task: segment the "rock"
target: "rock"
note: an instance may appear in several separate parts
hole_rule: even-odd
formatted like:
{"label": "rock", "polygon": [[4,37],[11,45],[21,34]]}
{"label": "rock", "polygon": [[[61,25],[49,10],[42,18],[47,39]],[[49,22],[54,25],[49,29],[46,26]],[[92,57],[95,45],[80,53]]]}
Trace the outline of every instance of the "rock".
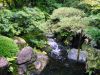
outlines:
{"label": "rock", "polygon": [[46,54],[40,53],[42,54],[37,54],[37,58],[35,62],[34,63],[37,74],[39,74],[43,71],[47,64],[49,60],[48,56]]}
{"label": "rock", "polygon": [[26,41],[22,38],[14,36],[16,37],[14,37],[14,41],[20,48],[20,49],[24,48],[26,45],[27,47],[27,45]]}
{"label": "rock", "polygon": [[9,70],[9,63],[5,57],[0,57],[0,75],[12,75],[12,74]]}
{"label": "rock", "polygon": [[[71,49],[71,50],[68,54],[68,59],[70,60],[77,61],[78,50],[76,49]],[[83,62],[83,63],[87,61],[87,52],[85,51],[80,51],[79,58],[78,62]]]}
{"label": "rock", "polygon": [[24,75],[26,72],[27,71],[26,66],[25,64],[21,64],[23,65],[19,65],[18,68],[18,74],[20,75]]}
{"label": "rock", "polygon": [[2,57],[0,57],[0,68],[8,67],[8,63],[9,64],[6,58]]}
{"label": "rock", "polygon": [[34,63],[35,67],[37,70],[41,68],[42,63],[38,61],[37,61],[35,62]]}
{"label": "rock", "polygon": [[48,62],[48,56],[45,54],[41,52],[41,53],[34,54],[36,53],[34,53],[32,48],[30,47],[26,47],[22,49],[19,53],[17,59],[18,67],[18,71],[19,75],[23,75],[29,73],[28,75],[31,75],[40,74],[43,70],[47,64]]}
{"label": "rock", "polygon": [[35,53],[34,53],[32,48],[28,46],[29,47],[24,47],[18,54],[17,58],[17,62],[18,64],[22,64],[30,61],[35,61],[36,57],[35,58]]}
{"label": "rock", "polygon": [[[29,68],[33,70],[34,70],[34,62],[36,59],[35,51],[34,53],[32,48],[28,46],[29,47],[24,47],[18,54],[17,58],[18,68],[18,73],[19,75],[23,75],[27,74],[27,71],[29,71],[29,73],[31,73],[29,69]],[[28,74],[30,75],[32,74]]]}

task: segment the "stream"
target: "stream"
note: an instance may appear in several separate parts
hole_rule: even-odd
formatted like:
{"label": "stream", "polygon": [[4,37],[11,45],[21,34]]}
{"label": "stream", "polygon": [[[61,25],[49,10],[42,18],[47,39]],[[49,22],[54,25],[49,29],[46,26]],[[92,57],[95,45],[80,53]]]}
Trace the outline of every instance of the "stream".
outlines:
{"label": "stream", "polygon": [[55,38],[49,37],[48,39],[48,43],[52,49],[52,50],[49,54],[51,58],[53,58],[53,60],[51,60],[47,66],[41,74],[42,75],[85,75],[86,67],[86,62],[87,56],[85,52],[83,51],[80,52],[79,56],[79,60],[77,63],[77,54],[78,50],[73,48],[69,51],[67,51],[66,47],[65,47],[59,43],[57,42]]}
{"label": "stream", "polygon": [[55,59],[61,62],[63,62],[67,60],[67,52],[65,48],[64,50],[64,47],[56,42],[56,40],[52,38],[48,38],[48,43],[52,49],[51,53],[50,51],[50,56]]}

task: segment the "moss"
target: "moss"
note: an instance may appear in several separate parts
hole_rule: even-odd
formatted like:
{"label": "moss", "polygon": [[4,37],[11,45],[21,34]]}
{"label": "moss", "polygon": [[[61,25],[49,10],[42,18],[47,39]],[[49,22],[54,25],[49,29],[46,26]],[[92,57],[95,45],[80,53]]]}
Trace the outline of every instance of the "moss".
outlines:
{"label": "moss", "polygon": [[0,56],[11,57],[15,56],[17,52],[19,49],[17,45],[16,45],[12,39],[4,36],[0,36]]}

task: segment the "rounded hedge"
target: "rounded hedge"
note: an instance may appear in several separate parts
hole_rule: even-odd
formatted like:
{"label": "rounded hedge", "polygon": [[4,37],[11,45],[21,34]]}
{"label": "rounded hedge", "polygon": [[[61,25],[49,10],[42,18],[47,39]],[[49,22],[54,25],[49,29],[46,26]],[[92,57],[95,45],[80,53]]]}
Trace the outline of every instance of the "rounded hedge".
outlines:
{"label": "rounded hedge", "polygon": [[82,11],[78,9],[70,7],[60,7],[62,8],[55,9],[52,14],[51,17],[51,19],[56,19],[54,18],[62,19],[63,18],[76,16],[77,18],[77,16],[84,17],[85,15],[86,14]]}
{"label": "rounded hedge", "polygon": [[16,55],[16,54],[19,49],[18,47],[12,39],[4,36],[0,36],[0,56],[8,57],[12,57]]}

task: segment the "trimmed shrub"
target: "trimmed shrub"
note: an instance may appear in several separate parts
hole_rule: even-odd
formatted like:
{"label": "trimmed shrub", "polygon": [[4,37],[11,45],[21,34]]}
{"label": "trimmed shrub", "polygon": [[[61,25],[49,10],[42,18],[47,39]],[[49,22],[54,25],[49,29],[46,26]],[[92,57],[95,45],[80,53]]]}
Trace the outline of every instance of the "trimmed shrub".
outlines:
{"label": "trimmed shrub", "polygon": [[84,17],[85,15],[86,14],[82,11],[78,9],[70,7],[60,7],[62,8],[55,9],[52,14],[51,17],[51,19],[55,19],[56,18],[60,19],[68,17],[79,16]]}
{"label": "trimmed shrub", "polygon": [[[51,17],[48,21],[47,20],[45,24],[44,22],[44,25],[41,25],[42,30],[45,32],[47,31],[45,30],[50,31],[51,28],[51,32],[58,32],[63,29],[63,28],[67,30],[67,28],[73,31],[75,31],[76,29],[76,31],[81,28],[85,27],[86,26],[89,24],[89,18],[87,17],[85,17],[85,13],[82,11],[78,9],[69,7],[70,8],[66,7],[61,7],[63,8],[59,8],[53,11],[53,15],[52,13]],[[45,28],[42,27],[44,26]]]}
{"label": "trimmed shrub", "polygon": [[4,36],[0,36],[0,56],[9,57],[11,57],[16,56],[16,52],[17,53],[19,49],[17,45],[15,44],[13,40],[9,38]]}

